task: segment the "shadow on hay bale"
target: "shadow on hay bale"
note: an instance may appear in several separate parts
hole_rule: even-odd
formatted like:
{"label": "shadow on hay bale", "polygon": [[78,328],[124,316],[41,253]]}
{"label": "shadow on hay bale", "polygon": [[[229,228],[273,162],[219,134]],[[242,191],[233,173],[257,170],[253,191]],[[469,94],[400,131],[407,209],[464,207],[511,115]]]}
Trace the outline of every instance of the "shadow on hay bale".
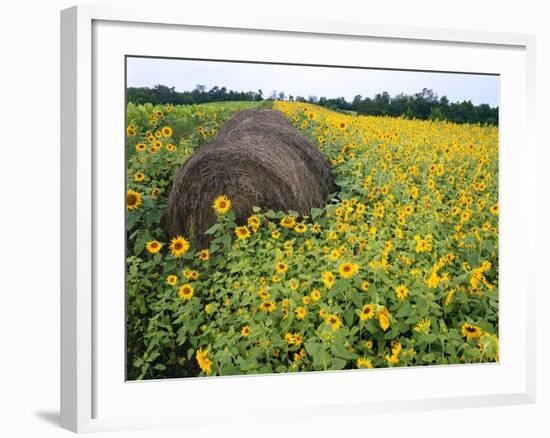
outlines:
{"label": "shadow on hay bale", "polygon": [[257,206],[264,210],[284,211],[293,210],[305,215],[314,207],[322,207],[328,194],[335,192],[332,170],[320,151],[284,119],[278,111],[266,109],[253,109],[239,112],[223,124],[214,140],[198,149],[176,173],[169,198],[166,219],[166,230],[171,236],[181,234],[191,237],[199,247],[208,244],[208,236],[203,233],[215,223],[216,217],[212,207],[214,199],[221,194],[229,197],[238,222],[243,224],[252,213],[252,207]]}

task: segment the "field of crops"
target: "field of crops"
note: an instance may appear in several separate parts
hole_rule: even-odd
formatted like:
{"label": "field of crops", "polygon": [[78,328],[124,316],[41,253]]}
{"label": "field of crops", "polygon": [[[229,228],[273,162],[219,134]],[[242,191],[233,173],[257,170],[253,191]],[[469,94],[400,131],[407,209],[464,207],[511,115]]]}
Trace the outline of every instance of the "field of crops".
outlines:
{"label": "field of crops", "polygon": [[[262,101],[182,106],[127,105],[127,275],[126,279],[128,380],[141,379],[469,363],[498,361],[498,127],[340,114],[306,103]],[[257,106],[273,106],[318,147],[331,164],[339,190],[322,209],[313,209],[306,218],[294,212],[255,211],[245,224],[237,224],[228,199],[221,193],[213,206],[219,219],[208,232],[213,236],[208,250],[197,251],[187,235],[169,240],[161,225],[173,174],[194,151],[214,136],[221,123],[236,111]]]}

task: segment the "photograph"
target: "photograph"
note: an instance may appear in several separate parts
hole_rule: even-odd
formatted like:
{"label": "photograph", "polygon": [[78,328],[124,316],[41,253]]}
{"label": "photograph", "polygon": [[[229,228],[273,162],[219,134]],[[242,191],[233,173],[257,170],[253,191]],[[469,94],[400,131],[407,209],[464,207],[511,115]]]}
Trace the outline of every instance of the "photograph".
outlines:
{"label": "photograph", "polygon": [[498,74],[387,69],[352,66],[309,65],[225,60],[126,56],[125,75],[125,149],[125,185],[126,243],[125,297],[126,381],[203,377],[337,371],[371,372],[379,368],[486,364],[499,362],[499,114],[500,79]]}

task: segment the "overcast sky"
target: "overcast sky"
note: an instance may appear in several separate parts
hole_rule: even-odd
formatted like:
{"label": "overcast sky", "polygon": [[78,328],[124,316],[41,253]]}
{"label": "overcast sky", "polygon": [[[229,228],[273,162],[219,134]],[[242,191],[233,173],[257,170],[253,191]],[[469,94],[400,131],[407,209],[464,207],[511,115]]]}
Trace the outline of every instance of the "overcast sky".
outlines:
{"label": "overcast sky", "polygon": [[494,107],[499,105],[499,80],[497,76],[463,74],[359,69],[238,63],[230,62],[194,61],[174,59],[127,58],[127,87],[152,87],[159,84],[174,88],[178,91],[193,90],[198,83],[209,89],[214,86],[225,86],[228,90],[243,91],[256,91],[261,88],[265,97],[269,96],[273,90],[282,91],[287,95],[307,97],[311,95],[331,98],[343,97],[350,101],[357,95],[372,97],[386,90],[392,97],[400,93],[411,94],[419,92],[424,88],[432,89],[439,97],[446,95],[451,102],[469,100],[476,104],[486,103]]}

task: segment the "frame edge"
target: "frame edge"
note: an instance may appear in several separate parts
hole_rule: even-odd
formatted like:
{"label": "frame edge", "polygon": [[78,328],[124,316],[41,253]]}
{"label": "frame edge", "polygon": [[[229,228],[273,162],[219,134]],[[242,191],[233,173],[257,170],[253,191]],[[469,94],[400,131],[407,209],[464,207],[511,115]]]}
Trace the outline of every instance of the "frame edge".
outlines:
{"label": "frame edge", "polygon": [[[92,48],[92,20],[126,21],[144,23],[173,24],[179,21],[192,26],[201,26],[193,18],[177,16],[169,21],[162,12],[148,20],[141,10],[112,7],[83,5],[61,10],[61,99],[61,212],[61,333],[61,427],[74,432],[104,430],[100,425],[104,421],[94,420],[93,406],[92,341],[92,235],[91,134]],[[346,34],[380,36],[401,29],[396,38],[409,39],[469,42],[485,44],[500,44],[525,47],[527,54],[527,67],[528,145],[536,151],[534,127],[535,108],[535,62],[536,40],[533,34],[513,34],[470,30],[422,28],[362,23],[369,31],[360,31],[357,21]],[[498,399],[494,405],[535,403],[536,387],[534,298],[536,283],[533,279],[530,296],[533,300],[528,308],[531,324],[528,328],[527,356],[530,360],[527,368],[526,393],[510,394],[507,400]],[[234,28],[291,31],[302,27],[302,32],[313,33],[320,32],[319,25],[327,25],[327,34],[342,33],[335,31],[329,22],[309,23],[284,22],[279,18],[266,28],[263,21],[253,25],[244,21],[239,22]],[[202,26],[226,27],[217,17]],[[458,407],[451,404],[444,409]],[[480,401],[479,407],[488,405]]]}
{"label": "frame edge", "polygon": [[92,418],[92,367],[91,244],[92,240],[91,229],[91,147],[86,151],[87,144],[91,146],[91,20],[88,9],[76,6],[60,11],[60,90],[61,124],[60,128],[61,148],[60,165],[61,169],[60,180],[61,255],[60,264],[60,309],[61,313],[60,332],[61,355],[60,360],[60,426],[74,432],[83,431]]}

